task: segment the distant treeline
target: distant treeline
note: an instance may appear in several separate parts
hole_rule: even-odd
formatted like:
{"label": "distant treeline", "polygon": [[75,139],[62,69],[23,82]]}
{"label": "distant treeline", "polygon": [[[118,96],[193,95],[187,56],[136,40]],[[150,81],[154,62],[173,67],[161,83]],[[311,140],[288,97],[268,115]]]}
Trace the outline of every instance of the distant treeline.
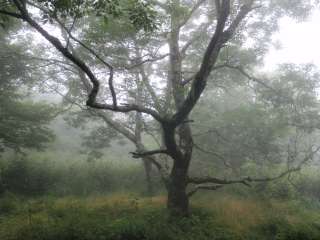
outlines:
{"label": "distant treeline", "polygon": [[[59,161],[51,159],[43,159],[31,156],[27,157],[12,157],[0,160],[0,194],[7,192],[28,196],[37,196],[50,194],[55,196],[78,195],[82,196],[96,194],[105,194],[117,191],[134,191],[143,194],[145,193],[145,175],[142,166],[137,163],[130,164],[113,161],[103,160],[89,161],[78,159],[63,161]],[[155,173],[152,184],[156,185],[156,189],[160,189],[160,181]]]}
{"label": "distant treeline", "polygon": [[[44,158],[30,154],[30,157],[20,157],[14,156],[2,158],[0,162],[0,193],[3,194],[7,192],[30,197],[47,195],[60,196],[76,195],[81,196],[86,196],[96,194],[107,194],[121,191],[132,192],[142,194],[146,194],[146,183],[144,170],[142,166],[137,162],[130,163],[113,160],[114,161],[102,159],[93,161],[88,161],[83,159],[63,160],[55,160],[51,158]],[[249,188],[239,185],[227,187],[222,190],[238,195],[254,195],[282,199],[290,199],[303,197],[317,201],[320,201],[320,175],[313,166],[305,169],[300,173],[294,175],[293,179],[284,178],[278,181],[256,184]],[[152,183],[155,195],[164,190],[162,183],[156,171],[153,171]]]}

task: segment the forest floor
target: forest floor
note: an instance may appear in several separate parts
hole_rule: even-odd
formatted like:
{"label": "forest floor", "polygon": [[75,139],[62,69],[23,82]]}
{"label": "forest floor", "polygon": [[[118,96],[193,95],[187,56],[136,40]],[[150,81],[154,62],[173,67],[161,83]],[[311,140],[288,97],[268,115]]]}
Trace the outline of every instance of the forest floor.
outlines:
{"label": "forest floor", "polygon": [[320,240],[320,208],[317,203],[312,203],[290,200],[259,200],[250,198],[238,197],[226,194],[211,196],[207,195],[193,199],[191,217],[184,219],[173,219],[168,217],[165,208],[165,197],[161,196],[149,198],[138,197],[134,194],[119,193],[106,196],[93,196],[84,198],[76,197],[64,197],[60,198],[46,197],[27,199],[19,198],[13,195],[8,195],[0,199],[0,240],[7,240],[141,240],[145,239],[156,240],[252,240]]}

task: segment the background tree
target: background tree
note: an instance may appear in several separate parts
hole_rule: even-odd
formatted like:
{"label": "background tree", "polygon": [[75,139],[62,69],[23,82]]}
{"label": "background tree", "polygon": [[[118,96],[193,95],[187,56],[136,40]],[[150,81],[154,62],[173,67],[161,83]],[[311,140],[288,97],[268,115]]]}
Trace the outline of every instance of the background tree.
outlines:
{"label": "background tree", "polygon": [[[32,73],[33,62],[28,58],[22,56],[25,50],[19,43],[12,43],[9,38],[19,30],[20,26],[11,22],[11,31],[1,28],[0,31],[0,128],[0,153],[11,151],[15,154],[16,159],[10,163],[12,167],[13,171],[9,172],[5,172],[4,161],[5,156],[0,156],[0,193],[10,189],[18,189],[25,193],[32,193],[26,186],[40,186],[36,183],[30,183],[25,175],[26,163],[26,156],[29,150],[43,151],[54,138],[54,135],[49,125],[54,118],[57,110],[54,106],[44,103],[37,103],[31,93],[35,85],[36,78],[33,78]],[[42,189],[46,186],[46,182],[42,181]],[[12,186],[8,186],[8,179]]]}
{"label": "background tree", "polygon": [[0,148],[2,151],[8,148],[15,150],[16,152],[20,152],[24,149],[34,149],[43,150],[46,144],[54,138],[51,130],[49,130],[48,125],[54,116],[53,112],[54,108],[46,104],[38,103],[34,103],[29,95],[28,89],[32,88],[34,79],[31,78],[30,72],[27,66],[31,66],[33,64],[28,59],[22,58],[18,55],[12,55],[12,51],[17,53],[24,51],[19,46],[9,43],[8,36],[1,28],[0,37],[1,41],[0,50],[0,60],[1,64],[0,71],[0,76],[1,80],[0,85],[0,98],[1,102],[0,111],[1,115],[0,120]]}

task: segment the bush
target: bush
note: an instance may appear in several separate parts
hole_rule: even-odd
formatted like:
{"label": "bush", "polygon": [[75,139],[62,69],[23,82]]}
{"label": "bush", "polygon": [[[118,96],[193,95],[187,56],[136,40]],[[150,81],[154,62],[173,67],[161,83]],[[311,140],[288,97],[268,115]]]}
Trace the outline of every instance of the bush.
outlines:
{"label": "bush", "polygon": [[19,201],[18,201],[16,196],[12,194],[8,193],[5,193],[0,200],[0,216],[5,214],[9,214],[14,212],[15,211],[19,208]]}
{"label": "bush", "polygon": [[2,172],[2,177],[3,191],[9,191],[13,193],[27,195],[31,196],[38,195],[42,195],[48,192],[48,189],[50,189],[54,181],[54,177],[51,169],[46,160],[37,161],[25,158],[14,158],[9,160],[6,167]]}

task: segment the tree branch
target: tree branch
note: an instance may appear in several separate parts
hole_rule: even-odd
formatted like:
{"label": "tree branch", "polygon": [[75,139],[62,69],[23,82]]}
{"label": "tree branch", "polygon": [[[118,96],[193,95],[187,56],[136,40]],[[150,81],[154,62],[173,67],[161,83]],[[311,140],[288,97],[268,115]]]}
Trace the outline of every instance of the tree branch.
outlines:
{"label": "tree branch", "polygon": [[[17,0],[13,0],[16,6],[21,14],[21,18],[27,22],[36,30],[47,40],[64,56],[72,62],[77,66],[87,75],[89,79],[92,84],[92,88],[87,101],[87,105],[93,108],[109,110],[117,112],[122,112],[124,113],[132,111],[136,111],[145,113],[150,115],[154,117],[157,121],[162,122],[163,118],[155,110],[143,107],[138,106],[134,104],[123,104],[123,106],[116,106],[114,99],[115,95],[113,93],[113,103],[111,106],[110,104],[98,103],[96,100],[99,91],[100,83],[93,72],[91,70],[86,63],[85,63],[79,58],[73,54],[66,48],[62,44],[59,39],[51,35],[39,25],[36,21],[32,19],[28,13],[26,8],[20,5],[20,4]],[[109,79],[109,88],[111,85],[111,93],[112,91],[112,72]]]}
{"label": "tree branch", "polygon": [[139,158],[153,155],[158,154],[168,154],[168,151],[164,149],[160,149],[156,150],[149,151],[139,152],[129,152],[132,154],[133,158]]}
{"label": "tree branch", "polygon": [[300,171],[302,166],[311,159],[312,159],[315,154],[320,150],[320,146],[313,151],[309,154],[295,167],[289,169],[283,172],[276,176],[272,177],[259,178],[245,177],[241,179],[233,180],[222,179],[208,176],[206,177],[194,177],[188,178],[188,183],[195,184],[203,184],[210,183],[223,185],[236,184],[238,183],[243,184],[250,187],[250,183],[257,182],[264,182],[277,180],[294,172]]}
{"label": "tree branch", "polygon": [[193,146],[200,151],[204,153],[212,155],[221,160],[226,167],[231,168],[230,164],[227,161],[222,155],[216,152],[211,150],[207,150],[194,143],[193,142]]}
{"label": "tree branch", "polygon": [[225,185],[196,185],[193,189],[188,192],[187,195],[189,197],[193,196],[198,190],[214,190],[212,191],[219,189],[223,187]]}
{"label": "tree branch", "polygon": [[185,43],[183,47],[182,47],[180,51],[181,57],[182,59],[185,58],[186,54],[187,51],[190,46],[201,37],[201,35],[200,33],[207,29],[210,25],[212,23],[208,22],[206,24],[202,25],[196,30],[195,29],[196,34],[193,35],[189,41]]}
{"label": "tree branch", "polygon": [[193,177],[188,179],[188,183],[195,184],[205,184],[210,183],[224,185],[234,184],[239,183],[243,184],[247,186],[250,186],[249,182],[250,183],[252,179],[253,178],[248,177],[242,178],[244,179],[232,180],[222,179],[208,176],[206,177]]}
{"label": "tree branch", "polygon": [[192,110],[197,102],[206,86],[206,82],[209,75],[215,64],[221,49],[226,42],[232,37],[236,29],[239,24],[251,10],[252,0],[248,3],[243,5],[237,16],[228,29],[224,31],[225,26],[230,12],[230,0],[221,1],[221,5],[219,9],[218,19],[216,29],[214,34],[208,46],[204,55],[200,69],[195,76],[191,86],[191,88],[186,99],[173,117],[173,121],[176,126],[180,124],[189,114]]}
{"label": "tree branch", "polygon": [[169,56],[169,54],[165,54],[157,56],[156,56],[149,58],[146,59],[132,65],[124,67],[126,68],[124,69],[130,70],[134,68],[138,67],[148,62],[155,62],[163,59]]}
{"label": "tree branch", "polygon": [[261,80],[249,74],[243,67],[239,66],[235,66],[227,64],[222,64],[217,66],[219,68],[228,68],[233,69],[238,71],[248,79],[260,84],[266,88],[275,92],[278,94],[280,93],[275,89],[270,86]]}

